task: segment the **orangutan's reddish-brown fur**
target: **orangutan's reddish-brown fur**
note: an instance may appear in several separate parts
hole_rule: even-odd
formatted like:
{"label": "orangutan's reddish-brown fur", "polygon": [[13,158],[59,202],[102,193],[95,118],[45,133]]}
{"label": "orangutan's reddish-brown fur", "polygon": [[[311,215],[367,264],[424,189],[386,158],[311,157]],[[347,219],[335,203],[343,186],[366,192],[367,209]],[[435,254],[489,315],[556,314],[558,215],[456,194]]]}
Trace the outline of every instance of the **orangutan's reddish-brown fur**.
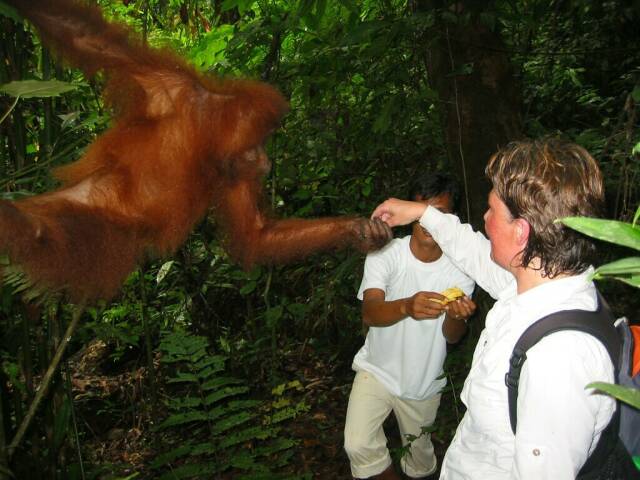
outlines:
{"label": "orangutan's reddish-brown fur", "polygon": [[65,288],[76,301],[111,297],[125,278],[146,255],[164,256],[176,249],[211,206],[223,229],[228,250],[247,267],[255,262],[284,262],[325,249],[350,245],[366,251],[383,245],[390,237],[389,229],[379,223],[360,218],[295,219],[272,220],[261,209],[261,179],[271,166],[261,147],[267,136],[277,127],[288,106],[276,89],[262,83],[243,80],[224,80],[201,75],[172,52],[148,48],[124,26],[105,21],[99,9],[71,0],[9,0],[38,30],[44,43],[88,75],[104,70],[108,80],[104,94],[115,112],[113,126],[98,138],[78,161],[54,172],[63,185],[58,190],[13,203],[0,201],[0,250],[9,254],[11,261],[21,266],[34,282],[54,289]]}

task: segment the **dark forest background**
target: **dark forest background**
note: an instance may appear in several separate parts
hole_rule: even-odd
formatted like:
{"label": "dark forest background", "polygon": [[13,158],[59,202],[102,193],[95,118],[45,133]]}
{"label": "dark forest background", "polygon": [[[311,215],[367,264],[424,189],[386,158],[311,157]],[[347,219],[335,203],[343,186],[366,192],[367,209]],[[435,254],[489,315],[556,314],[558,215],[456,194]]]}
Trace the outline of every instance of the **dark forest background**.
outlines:
{"label": "dark forest background", "polygon": [[[368,215],[387,196],[405,196],[410,179],[437,168],[455,171],[464,187],[459,215],[481,229],[488,188],[483,171],[488,157],[508,140],[559,133],[586,147],[599,161],[606,179],[609,218],[631,222],[639,202],[640,2],[572,0],[98,0],[109,16],[133,25],[152,45],[173,47],[204,72],[258,78],[277,86],[290,101],[291,110],[267,147],[274,166],[266,181],[267,201],[276,216]],[[19,282],[5,282],[0,294],[0,477],[21,479],[350,478],[347,459],[342,450],[342,426],[351,380],[350,361],[364,340],[357,294],[364,256],[353,251],[319,255],[292,265],[241,270],[220,248],[213,221],[203,221],[175,256],[148,264],[130,276],[116,301],[87,307],[51,389],[20,445],[9,459],[6,450],[23,418],[75,308],[60,298],[25,303]],[[74,87],[66,92],[51,86],[46,94],[25,90],[0,96],[0,195],[9,200],[55,188],[51,168],[74,160],[109,123],[110,113],[101,102],[101,78],[89,81],[40,46],[38,36],[5,5],[0,3],[0,85],[19,80],[65,81]],[[476,297],[480,307],[463,342],[451,349],[445,372],[449,380],[433,436],[441,457],[465,408],[457,398],[491,299],[479,291]],[[633,286],[605,281],[599,284],[616,312],[638,319],[638,296]],[[626,250],[602,244],[602,263],[627,255]],[[394,455],[403,454],[394,438]]]}

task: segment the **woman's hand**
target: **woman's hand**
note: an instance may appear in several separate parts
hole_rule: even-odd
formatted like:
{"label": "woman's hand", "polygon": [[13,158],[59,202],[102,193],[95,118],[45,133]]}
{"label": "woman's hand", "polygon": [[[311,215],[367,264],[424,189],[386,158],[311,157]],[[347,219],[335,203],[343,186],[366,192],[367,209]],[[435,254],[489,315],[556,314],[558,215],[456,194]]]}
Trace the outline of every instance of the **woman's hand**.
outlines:
{"label": "woman's hand", "polygon": [[427,207],[422,203],[402,200],[394,198],[390,198],[377,207],[372,214],[371,218],[379,218],[391,227],[409,224],[419,219],[423,214]]}

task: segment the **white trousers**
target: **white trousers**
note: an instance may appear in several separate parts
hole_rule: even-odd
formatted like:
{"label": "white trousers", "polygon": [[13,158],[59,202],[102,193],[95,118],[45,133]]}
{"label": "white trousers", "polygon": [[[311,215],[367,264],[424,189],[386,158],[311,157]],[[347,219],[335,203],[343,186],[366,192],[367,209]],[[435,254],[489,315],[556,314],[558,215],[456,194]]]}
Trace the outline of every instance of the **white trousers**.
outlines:
{"label": "white trousers", "polygon": [[371,373],[364,371],[357,371],[350,394],[345,425],[345,450],[350,460],[352,476],[356,478],[368,478],[381,473],[391,465],[392,461],[386,445],[387,441],[383,428],[383,423],[392,410],[399,425],[403,445],[409,444],[406,435],[413,435],[419,438],[411,442],[409,450],[401,459],[401,468],[409,477],[423,477],[436,472],[437,462],[429,433],[422,434],[422,427],[429,427],[434,423],[439,405],[441,395],[437,394],[424,400],[410,400],[398,398],[390,393]]}

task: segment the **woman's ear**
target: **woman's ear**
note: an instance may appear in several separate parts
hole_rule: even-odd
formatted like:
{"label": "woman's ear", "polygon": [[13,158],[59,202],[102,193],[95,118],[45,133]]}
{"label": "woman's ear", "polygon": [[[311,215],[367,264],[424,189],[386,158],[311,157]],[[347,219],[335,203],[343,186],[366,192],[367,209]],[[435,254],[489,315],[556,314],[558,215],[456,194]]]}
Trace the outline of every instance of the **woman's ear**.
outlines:
{"label": "woman's ear", "polygon": [[516,223],[516,232],[515,230],[517,244],[523,248],[525,247],[528,241],[531,229],[530,225],[524,218],[518,218],[513,221]]}

